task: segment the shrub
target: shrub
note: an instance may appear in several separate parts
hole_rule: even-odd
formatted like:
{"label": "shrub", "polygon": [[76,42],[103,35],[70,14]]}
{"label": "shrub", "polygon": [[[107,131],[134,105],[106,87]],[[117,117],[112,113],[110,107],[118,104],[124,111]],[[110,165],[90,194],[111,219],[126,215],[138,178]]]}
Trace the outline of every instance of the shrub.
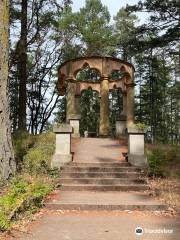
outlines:
{"label": "shrub", "polygon": [[148,158],[149,166],[150,175],[159,176],[163,176],[163,173],[161,168],[163,164],[164,164],[166,160],[165,155],[160,149],[154,149],[153,151],[148,154]]}
{"label": "shrub", "polygon": [[38,209],[37,208],[41,206],[43,202],[43,197],[47,195],[52,189],[52,187],[51,183],[44,182],[41,180],[31,178],[31,179],[20,178],[13,180],[11,183],[8,191],[4,196],[0,197],[0,230],[3,231],[9,229],[12,223],[12,219],[16,219],[19,214],[22,213],[28,209],[29,212],[30,210],[33,212]]}
{"label": "shrub", "polygon": [[179,163],[180,155],[180,151],[179,146],[161,145],[159,145],[155,146],[151,145],[151,149],[147,151],[148,158],[149,164],[149,171],[150,175],[167,177],[168,176],[174,176],[179,177],[180,175],[180,161]]}
{"label": "shrub", "polygon": [[54,152],[55,146],[55,134],[51,133],[45,133],[38,136],[37,137],[33,148],[31,148],[25,156],[24,159],[24,167],[27,172],[33,175],[34,174],[44,174],[48,173],[49,170],[50,172],[50,167],[52,156]]}
{"label": "shrub", "polygon": [[27,153],[30,148],[33,147],[33,146],[35,142],[35,136],[30,134],[26,132],[15,132],[17,133],[13,134],[13,143],[15,154],[16,162],[18,163],[18,167],[20,168],[24,157]]}

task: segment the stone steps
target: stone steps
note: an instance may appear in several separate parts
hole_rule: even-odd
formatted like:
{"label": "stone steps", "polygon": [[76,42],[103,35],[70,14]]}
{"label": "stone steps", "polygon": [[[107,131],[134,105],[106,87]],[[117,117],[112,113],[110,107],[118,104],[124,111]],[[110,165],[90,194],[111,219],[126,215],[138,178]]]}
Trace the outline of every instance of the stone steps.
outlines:
{"label": "stone steps", "polygon": [[109,192],[80,191],[82,192],[76,191],[60,191],[60,194],[56,198],[56,199],[46,204],[46,208],[53,210],[84,210],[88,211],[95,210],[95,211],[104,210],[108,211],[117,210],[121,211],[126,210],[154,211],[165,210],[166,206],[152,199],[149,195],[145,193],[135,192],[115,192],[107,191]]}
{"label": "stone steps", "polygon": [[137,177],[137,178],[141,177],[141,174],[138,172],[79,172],[62,172],[61,175],[62,178],[93,178],[109,178],[107,177],[114,178],[133,178]]}
{"label": "stone steps", "polygon": [[115,185],[127,183],[133,184],[134,182],[135,184],[138,183],[144,184],[146,183],[146,179],[140,178],[61,178],[60,181],[60,183],[65,184],[96,184],[113,185],[111,184]]}
{"label": "stone steps", "polygon": [[116,210],[146,210],[151,211],[160,210],[164,210],[166,206],[152,199],[148,194],[149,187],[145,177],[144,171],[136,167],[131,166],[128,162],[121,160],[120,162],[120,151],[119,153],[120,146],[114,140],[106,139],[81,139],[79,149],[74,156],[74,161],[62,168],[61,177],[58,182],[59,186],[59,193],[56,194],[55,199],[50,201],[46,206],[50,209],[61,210],[105,210],[109,211]]}
{"label": "stone steps", "polygon": [[123,161],[119,162],[121,161],[114,161],[109,162],[102,163],[101,161],[101,163],[97,162],[92,162],[94,163],[88,162],[84,163],[78,162],[73,162],[68,166],[75,167],[128,167],[131,165],[127,162]]}
{"label": "stone steps", "polygon": [[115,172],[127,172],[125,173],[134,172],[138,172],[142,171],[138,168],[134,167],[78,167],[68,166],[64,168],[63,169],[63,173],[70,172],[76,172],[81,173],[81,172],[85,173],[88,172],[86,173],[95,172],[105,172],[103,173],[108,172],[112,173]]}
{"label": "stone steps", "polygon": [[119,184],[115,185],[113,184],[109,185],[101,184],[62,184],[61,186],[61,190],[66,191],[144,191],[149,189],[149,187],[147,185],[143,184],[135,184],[131,183],[133,184]]}
{"label": "stone steps", "polygon": [[122,211],[126,210],[133,211],[162,211],[167,209],[167,207],[165,205],[161,204],[150,204],[152,205],[144,204],[139,204],[141,203],[133,204],[117,204],[113,205],[107,204],[86,204],[82,203],[78,204],[64,203],[65,204],[59,203],[49,203],[45,206],[50,210],[62,210],[85,211],[116,211],[114,210]]}

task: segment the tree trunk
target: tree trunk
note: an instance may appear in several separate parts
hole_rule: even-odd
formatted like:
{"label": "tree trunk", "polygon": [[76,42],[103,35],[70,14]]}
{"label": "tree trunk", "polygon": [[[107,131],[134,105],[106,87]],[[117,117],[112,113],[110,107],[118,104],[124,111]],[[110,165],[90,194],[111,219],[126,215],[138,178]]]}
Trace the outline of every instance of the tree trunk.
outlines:
{"label": "tree trunk", "polygon": [[11,126],[9,116],[10,116],[9,107],[8,86],[8,47],[9,39],[9,1],[7,0],[0,0],[0,56],[0,177],[2,178],[6,178],[6,179],[12,174],[15,172],[16,165],[15,162],[13,150],[11,136]]}
{"label": "tree trunk", "polygon": [[27,73],[27,0],[22,0],[21,3],[21,35],[20,40],[18,44],[18,65],[19,85],[19,102],[18,121],[18,129],[24,131],[26,131],[26,97],[27,93],[26,93]]}

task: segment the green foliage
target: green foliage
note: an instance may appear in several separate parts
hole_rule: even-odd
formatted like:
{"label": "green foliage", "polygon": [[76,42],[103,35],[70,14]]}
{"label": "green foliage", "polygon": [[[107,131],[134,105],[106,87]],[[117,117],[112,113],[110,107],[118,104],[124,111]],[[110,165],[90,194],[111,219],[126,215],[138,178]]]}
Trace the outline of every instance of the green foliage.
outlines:
{"label": "green foliage", "polygon": [[85,0],[85,6],[81,8],[78,12],[72,13],[72,8],[70,7],[66,8],[59,22],[58,35],[63,36],[65,44],[63,48],[63,59],[66,60],[77,57],[82,56],[86,56],[99,55],[103,56],[110,55],[114,52],[114,44],[115,40],[112,34],[112,28],[109,23],[110,21],[110,15],[108,10],[106,6],[104,6],[100,0]]}
{"label": "green foliage", "polygon": [[0,197],[0,231],[3,231],[9,229],[12,224],[12,220],[15,220],[20,213],[22,213],[28,209],[30,210],[30,209],[34,211],[43,204],[43,197],[47,195],[52,189],[52,187],[51,183],[48,183],[41,180],[30,178],[32,179],[25,179],[25,177],[19,177],[21,178],[14,179],[10,184],[9,190],[8,191],[4,196]]}
{"label": "green foliage", "polygon": [[23,158],[30,148],[34,145],[35,141],[35,136],[30,134],[26,132],[17,132],[13,134],[13,142],[15,154],[16,161],[18,165],[19,168],[22,163],[23,159]]}
{"label": "green foliage", "polygon": [[75,23],[77,30],[77,32],[81,41],[85,43],[86,47],[86,55],[104,55],[108,54],[110,46],[109,42],[113,43],[112,32],[110,25],[109,27],[110,16],[109,12],[106,6],[103,6],[103,5],[100,0],[86,0],[85,5],[76,15],[75,18]]}
{"label": "green foliage", "polygon": [[95,133],[97,134],[99,126],[99,119],[100,109],[99,96],[98,92],[93,91],[90,89],[87,90],[82,92],[81,99],[81,112],[80,127],[80,131],[81,135],[84,135],[84,131],[89,130],[87,131]]}
{"label": "green foliage", "polygon": [[141,122],[137,123],[136,122],[135,127],[138,129],[144,131],[146,130],[146,125],[143,123],[139,123]]}
{"label": "green foliage", "polygon": [[154,149],[152,153],[148,154],[148,158],[150,171],[150,175],[158,176],[162,176],[163,175],[162,168],[163,164],[165,164],[166,158],[165,159],[165,154],[159,149]]}
{"label": "green foliage", "polygon": [[149,166],[149,173],[150,175],[166,177],[179,177],[180,175],[180,161],[179,163],[180,155],[180,151],[179,146],[170,146],[160,145],[158,146],[152,146],[154,147],[147,150],[147,151]]}
{"label": "green foliage", "polygon": [[55,134],[51,132],[47,133],[44,133],[38,136],[36,136],[36,140],[34,145],[33,148],[31,148],[25,156],[23,161],[24,165],[24,170],[28,172],[30,174],[44,174],[48,173],[49,170],[50,172],[50,167],[52,156],[54,152],[55,146]]}
{"label": "green foliage", "polygon": [[120,52],[122,60],[123,59],[126,60],[132,56],[133,56],[134,52],[132,45],[133,44],[129,44],[134,41],[136,37],[137,28],[135,27],[135,23],[137,23],[138,19],[136,15],[135,14],[131,14],[123,8],[121,8],[118,12],[116,16],[114,18],[115,23],[114,24],[114,36],[116,40],[117,50],[119,54]]}
{"label": "green foliage", "polygon": [[[179,29],[179,1],[174,0],[170,1],[148,0],[143,1],[139,1],[136,5],[130,6],[126,5],[126,11],[129,12],[144,12],[144,11],[149,13],[149,19],[148,23],[144,24],[138,28],[138,32],[139,37],[137,39],[136,46],[138,46],[138,50],[149,48],[159,47],[166,46],[170,44],[174,47],[178,43],[180,38]],[[151,38],[145,38],[148,34]],[[178,49],[177,52],[178,54]]]}

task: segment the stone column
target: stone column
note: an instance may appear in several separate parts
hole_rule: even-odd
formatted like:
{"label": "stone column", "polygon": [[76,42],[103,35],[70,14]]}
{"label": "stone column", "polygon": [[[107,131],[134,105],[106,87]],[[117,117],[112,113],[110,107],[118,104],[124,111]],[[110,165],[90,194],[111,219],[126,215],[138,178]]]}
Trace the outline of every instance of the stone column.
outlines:
{"label": "stone column", "polygon": [[52,166],[53,169],[55,167],[60,168],[67,163],[72,161],[71,146],[71,135],[73,131],[72,127],[68,124],[61,124],[58,126],[54,126],[53,131],[56,135],[56,144],[55,153],[53,157],[51,166]]}
{"label": "stone column", "polygon": [[145,135],[144,131],[133,128],[128,128],[128,162],[134,166],[141,167],[145,167],[148,165],[147,158],[145,154],[144,133]]}
{"label": "stone column", "polygon": [[116,137],[121,137],[125,135],[126,131],[127,123],[126,124],[127,116],[127,93],[124,91],[122,92],[123,96],[123,109],[119,117],[120,118],[116,120]]}
{"label": "stone column", "polygon": [[124,90],[122,94],[123,96],[123,110],[121,114],[121,115],[126,116],[127,114],[127,94]]}
{"label": "stone column", "polygon": [[72,83],[72,81],[68,83],[67,100],[67,115],[66,119],[67,123],[71,123],[70,124],[73,128],[73,132],[72,137],[77,138],[81,137],[80,136],[79,128],[80,116],[80,95],[75,93],[77,92],[77,83],[73,81]]}
{"label": "stone column", "polygon": [[102,136],[108,136],[109,134],[109,77],[104,75],[103,75],[101,79],[101,86],[100,93],[101,97],[100,102],[100,126],[99,135]]}
{"label": "stone column", "polygon": [[75,95],[75,111],[77,115],[80,115],[80,103],[81,95]]}
{"label": "stone column", "polygon": [[127,89],[127,127],[131,126],[134,122],[134,88],[135,84],[133,83],[129,84],[126,85]]}
{"label": "stone column", "polygon": [[66,122],[69,123],[69,119],[70,119],[72,115],[76,114],[75,109],[75,101],[76,87],[76,83],[71,79],[67,79],[67,89],[66,104]]}

